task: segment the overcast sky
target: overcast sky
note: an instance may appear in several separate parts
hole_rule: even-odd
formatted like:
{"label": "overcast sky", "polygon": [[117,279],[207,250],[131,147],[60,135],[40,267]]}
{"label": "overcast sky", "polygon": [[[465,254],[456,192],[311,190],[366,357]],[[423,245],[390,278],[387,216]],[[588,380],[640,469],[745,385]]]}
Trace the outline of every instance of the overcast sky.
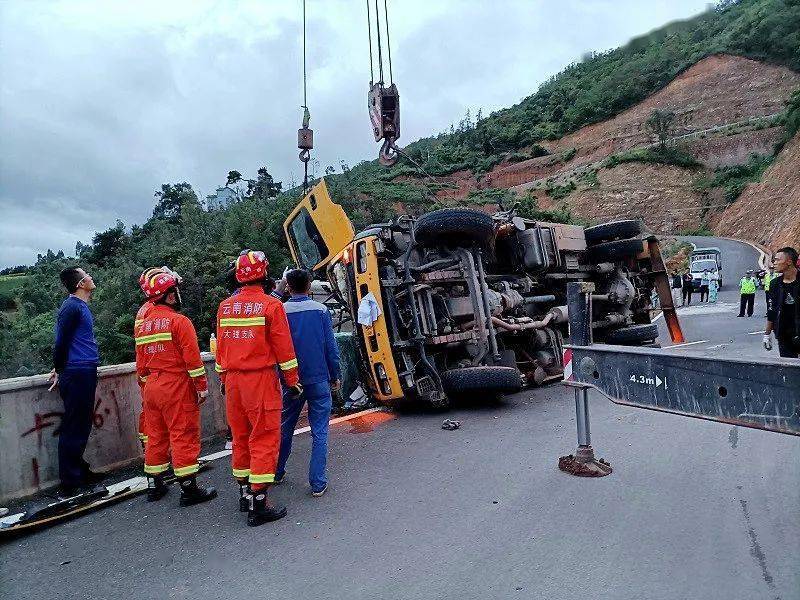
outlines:
{"label": "overcast sky", "polygon": [[[89,241],[93,232],[112,226],[117,218],[129,225],[143,222],[153,210],[153,192],[164,182],[189,181],[202,197],[224,183],[227,172],[233,168],[250,177],[263,164],[284,184],[302,179],[295,141],[302,105],[302,0],[148,1],[38,2],[31,0],[0,0],[0,267],[31,263],[48,248],[73,253],[76,240]],[[514,104],[534,91],[540,83],[588,51],[609,49],[667,22],[691,16],[706,8],[707,0],[420,0],[389,0],[394,75],[402,97],[402,144],[446,129],[468,110],[488,112]],[[365,1],[361,0],[307,0],[309,101],[319,170],[343,160],[350,164],[378,156],[365,109],[369,72]]]}

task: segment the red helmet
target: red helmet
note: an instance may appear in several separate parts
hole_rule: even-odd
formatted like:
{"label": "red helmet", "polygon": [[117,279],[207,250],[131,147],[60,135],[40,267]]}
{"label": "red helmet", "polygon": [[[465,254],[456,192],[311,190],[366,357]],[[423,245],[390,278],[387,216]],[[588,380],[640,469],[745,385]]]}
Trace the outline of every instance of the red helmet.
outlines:
{"label": "red helmet", "polygon": [[244,283],[264,280],[267,276],[269,262],[264,253],[260,251],[244,250],[236,260],[235,267],[235,274],[237,282]]}
{"label": "red helmet", "polygon": [[153,267],[149,268],[142,272],[139,279],[139,286],[143,293],[147,294],[147,283],[149,279],[158,274],[165,272],[164,267]]}
{"label": "red helmet", "polygon": [[178,280],[173,274],[160,270],[155,270],[146,280],[142,288],[147,299],[156,299],[162,297],[170,290],[174,288],[178,285]]}

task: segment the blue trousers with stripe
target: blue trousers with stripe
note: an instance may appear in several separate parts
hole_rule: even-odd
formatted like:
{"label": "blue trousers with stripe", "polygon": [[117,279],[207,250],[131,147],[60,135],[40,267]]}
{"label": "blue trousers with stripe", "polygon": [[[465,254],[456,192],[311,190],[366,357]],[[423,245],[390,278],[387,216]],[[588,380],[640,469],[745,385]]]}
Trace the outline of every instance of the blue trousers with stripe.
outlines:
{"label": "blue trousers with stripe", "polygon": [[286,463],[291,452],[294,431],[304,404],[308,404],[308,418],[311,429],[312,447],[309,469],[309,483],[313,492],[321,491],[327,484],[326,470],[329,423],[332,404],[332,397],[329,383],[326,381],[318,383],[305,385],[303,393],[299,398],[292,399],[284,390],[281,429],[281,443],[276,478],[280,478],[284,476]]}

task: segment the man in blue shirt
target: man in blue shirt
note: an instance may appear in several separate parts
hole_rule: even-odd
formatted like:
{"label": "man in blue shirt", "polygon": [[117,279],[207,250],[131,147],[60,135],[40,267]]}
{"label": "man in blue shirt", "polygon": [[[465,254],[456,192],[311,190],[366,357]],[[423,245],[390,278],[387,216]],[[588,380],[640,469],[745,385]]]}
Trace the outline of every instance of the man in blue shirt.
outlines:
{"label": "man in blue shirt", "polygon": [[83,485],[95,483],[101,476],[91,471],[83,456],[91,431],[99,360],[98,346],[93,331],[93,318],[88,303],[96,286],[90,275],[80,268],[70,267],[60,272],[60,280],[70,294],[60,307],[57,318],[53,356],[54,368],[50,375],[51,392],[57,385],[64,405],[58,448],[61,485],[63,493],[74,493]]}
{"label": "man in blue shirt", "polygon": [[291,451],[294,430],[304,403],[308,402],[308,416],[312,437],[312,450],[309,469],[309,481],[313,497],[323,496],[327,488],[326,465],[329,422],[332,405],[331,392],[340,389],[341,378],[339,350],[334,336],[331,317],[326,306],[309,298],[311,279],[308,271],[297,269],[284,274],[291,297],[284,305],[299,366],[299,376],[303,391],[298,397],[284,390],[280,453],[275,478],[277,483],[283,478],[286,462]]}

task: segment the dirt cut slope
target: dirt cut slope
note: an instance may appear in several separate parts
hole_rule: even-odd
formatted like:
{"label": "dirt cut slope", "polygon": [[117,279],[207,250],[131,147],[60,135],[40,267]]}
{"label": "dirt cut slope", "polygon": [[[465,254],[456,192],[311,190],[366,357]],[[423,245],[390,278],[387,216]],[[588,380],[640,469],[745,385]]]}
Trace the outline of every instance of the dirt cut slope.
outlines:
{"label": "dirt cut slope", "polygon": [[764,245],[773,250],[788,245],[796,248],[800,246],[800,133],[788,142],[769,169],[764,174],[761,182],[749,185],[734,203],[717,217],[712,220],[712,227],[715,232],[721,235],[751,240]]}

